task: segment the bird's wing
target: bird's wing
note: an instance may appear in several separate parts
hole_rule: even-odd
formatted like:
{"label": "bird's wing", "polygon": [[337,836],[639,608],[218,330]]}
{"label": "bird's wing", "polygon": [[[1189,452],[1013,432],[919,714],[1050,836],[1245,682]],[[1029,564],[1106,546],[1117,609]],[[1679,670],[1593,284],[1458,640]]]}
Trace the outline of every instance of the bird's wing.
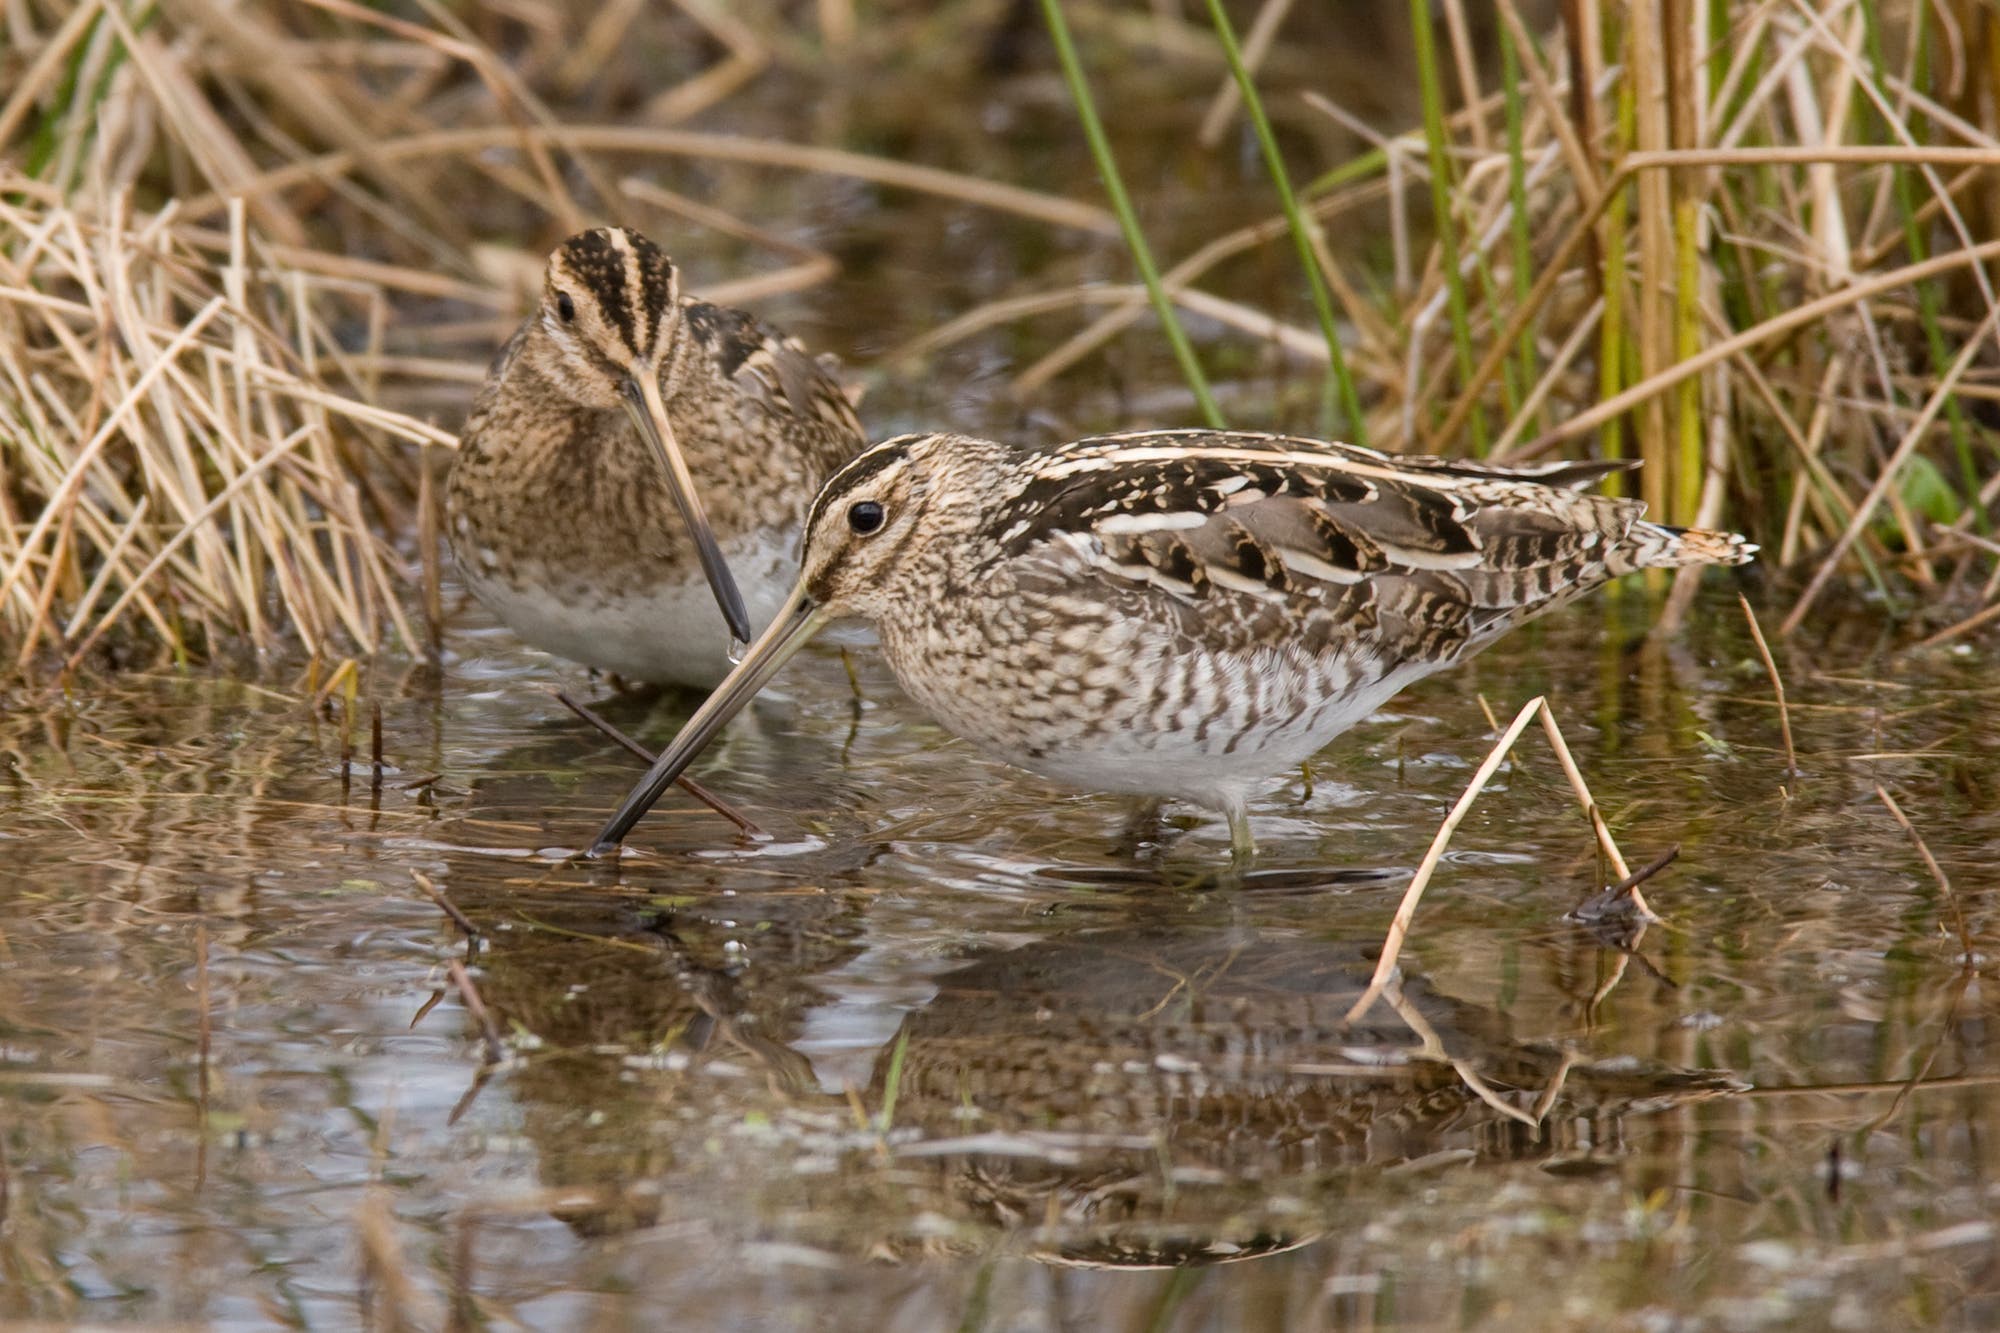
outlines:
{"label": "bird's wing", "polygon": [[819,419],[835,429],[858,438],[862,430],[855,411],[860,394],[841,383],[838,360],[828,355],[815,358],[799,341],[767,327],[747,312],[691,299],[682,300],[683,318],[720,373],[769,410],[805,419]]}
{"label": "bird's wing", "polygon": [[999,507],[987,522],[997,556],[1035,562],[1044,557],[1084,563],[1106,592],[1142,589],[1209,633],[1259,639],[1286,632],[1312,643],[1369,636],[1392,640],[1397,656],[1442,661],[1545,608],[1605,581],[1604,550],[1624,538],[1644,506],[1577,492],[1575,473],[1517,475],[1488,467],[1405,460],[1367,450],[1278,436],[1199,431],[1100,436],[1031,457],[1036,475],[1012,503]]}

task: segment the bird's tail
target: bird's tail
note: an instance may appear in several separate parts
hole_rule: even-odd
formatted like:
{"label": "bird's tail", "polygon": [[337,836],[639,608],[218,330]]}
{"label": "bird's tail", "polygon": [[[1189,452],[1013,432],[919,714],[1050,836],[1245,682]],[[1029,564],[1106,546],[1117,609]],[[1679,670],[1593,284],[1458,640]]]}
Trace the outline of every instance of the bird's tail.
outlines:
{"label": "bird's tail", "polygon": [[1759,548],[1740,535],[1712,530],[1673,527],[1639,520],[1632,526],[1623,542],[1613,549],[1614,572],[1651,568],[1669,568],[1693,565],[1741,565],[1751,562]]}

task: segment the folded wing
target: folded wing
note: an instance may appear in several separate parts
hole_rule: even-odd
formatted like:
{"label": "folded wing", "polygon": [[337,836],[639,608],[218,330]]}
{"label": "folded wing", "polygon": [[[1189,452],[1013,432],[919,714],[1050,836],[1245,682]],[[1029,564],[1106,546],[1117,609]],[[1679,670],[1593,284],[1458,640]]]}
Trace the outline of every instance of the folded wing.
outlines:
{"label": "folded wing", "polygon": [[1626,465],[1597,463],[1506,466],[1431,459],[1402,459],[1355,447],[1244,433],[1157,432],[1088,439],[1047,454],[1034,487],[991,521],[1005,557],[1024,557],[1039,549],[1082,562],[1215,645],[1248,648],[1280,641],[1309,653],[1365,652],[1400,661],[1448,662],[1528,618],[1598,586],[1623,568],[1610,556],[1642,518],[1642,504],[1584,493],[1581,489]]}

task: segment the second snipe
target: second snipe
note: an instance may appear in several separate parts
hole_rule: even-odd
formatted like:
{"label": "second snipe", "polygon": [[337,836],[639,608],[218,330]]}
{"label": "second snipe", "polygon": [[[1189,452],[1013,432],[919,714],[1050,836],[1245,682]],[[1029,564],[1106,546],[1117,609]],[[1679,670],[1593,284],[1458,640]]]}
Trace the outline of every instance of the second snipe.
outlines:
{"label": "second snipe", "polygon": [[854,405],[829,364],[745,313],[682,296],[677,268],[655,244],[630,231],[602,228],[571,237],[550,258],[540,303],[498,357],[468,419],[448,488],[448,532],[462,574],[473,592],[528,643],[638,681],[711,686],[729,671],[730,638],[747,641],[778,612],[793,582],[802,521],[821,482],[864,445]]}

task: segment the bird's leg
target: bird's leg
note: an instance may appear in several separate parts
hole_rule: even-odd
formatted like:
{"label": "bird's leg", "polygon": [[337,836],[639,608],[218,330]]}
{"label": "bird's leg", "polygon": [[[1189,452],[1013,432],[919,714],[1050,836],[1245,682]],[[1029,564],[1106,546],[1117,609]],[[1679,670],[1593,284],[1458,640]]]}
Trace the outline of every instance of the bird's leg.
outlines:
{"label": "bird's leg", "polygon": [[857,714],[861,711],[865,700],[864,692],[852,657],[847,647],[843,646],[839,649],[839,655],[850,686],[854,709]]}
{"label": "bird's leg", "polygon": [[1225,813],[1231,835],[1232,866],[1238,868],[1247,866],[1256,857],[1256,846],[1245,806],[1239,802],[1226,808]]}
{"label": "bird's leg", "polygon": [[654,682],[625,678],[614,671],[592,672],[602,678],[618,697],[638,703],[649,703],[663,696],[667,691],[666,687]]}
{"label": "bird's leg", "polygon": [[1116,848],[1119,854],[1135,857],[1150,848],[1154,859],[1158,858],[1165,840],[1162,816],[1164,801],[1160,798],[1141,798],[1133,803]]}
{"label": "bird's leg", "polygon": [[857,670],[848,649],[843,645],[838,652],[851,689],[851,704],[852,722],[846,745],[850,746],[855,738],[864,715],[864,694]]}

